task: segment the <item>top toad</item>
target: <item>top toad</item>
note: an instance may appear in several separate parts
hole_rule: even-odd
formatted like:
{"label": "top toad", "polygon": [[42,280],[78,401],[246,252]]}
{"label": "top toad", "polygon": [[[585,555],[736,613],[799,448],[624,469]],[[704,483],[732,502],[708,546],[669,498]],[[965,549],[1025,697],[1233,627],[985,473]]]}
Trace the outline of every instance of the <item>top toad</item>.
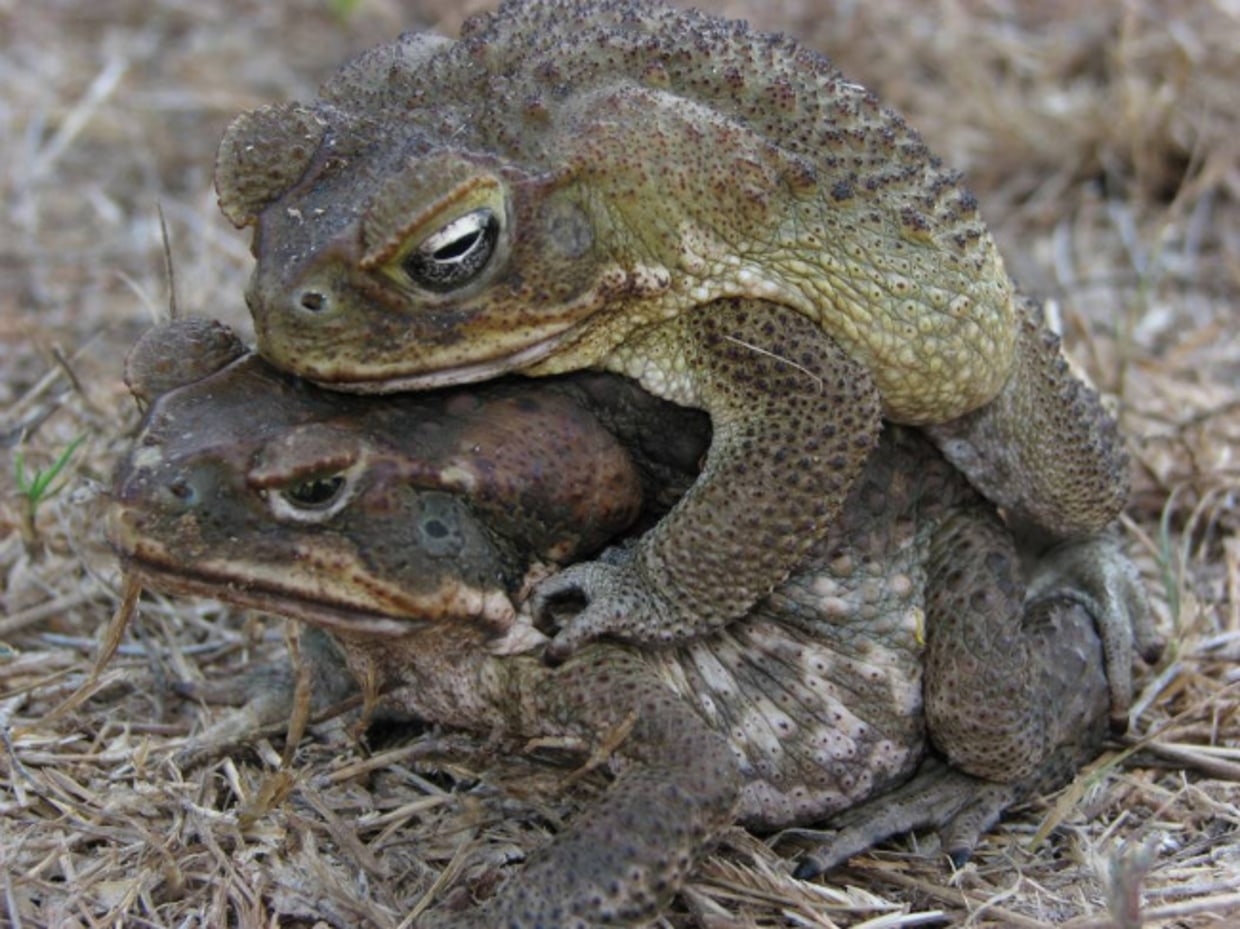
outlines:
{"label": "top toad", "polygon": [[774,586],[826,530],[875,443],[882,418],[926,426],[949,458],[1012,516],[1064,539],[1094,532],[1115,518],[1126,496],[1125,459],[1112,423],[1089,391],[1069,374],[1036,309],[1017,295],[971,196],[901,120],[812,51],[737,23],[643,2],[527,0],[467,22],[460,41],[412,34],[360,56],[325,84],[317,102],[260,108],[235,120],[222,142],[215,175],[222,209],[235,224],[254,224],[257,265],[248,293],[261,351],[275,365],[341,390],[386,391],[477,381],[513,371],[541,375],[594,367],[629,374],[656,394],[709,412],[715,433],[701,477],[682,503],[647,536],[630,566],[582,565],[560,575],[543,597],[579,590],[591,603],[557,639],[561,652],[605,631],[648,642],[676,640],[716,628],[741,615]]}

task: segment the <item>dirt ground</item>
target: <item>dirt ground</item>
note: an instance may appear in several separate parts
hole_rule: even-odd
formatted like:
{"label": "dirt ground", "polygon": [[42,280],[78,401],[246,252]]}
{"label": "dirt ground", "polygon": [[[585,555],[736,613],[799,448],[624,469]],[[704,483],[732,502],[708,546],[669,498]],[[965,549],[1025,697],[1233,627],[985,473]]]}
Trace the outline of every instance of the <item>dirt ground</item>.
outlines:
{"label": "dirt ground", "polygon": [[[28,926],[401,926],[447,867],[450,882],[482,895],[600,786],[556,789],[565,773],[518,760],[494,763],[475,787],[477,756],[444,767],[423,762],[423,736],[406,732],[358,742],[346,722],[316,728],[282,769],[278,735],[195,767],[177,761],[178,748],[226,711],[176,697],[173,681],[225,679],[284,648],[282,622],[201,603],[150,598],[85,703],[56,719],[47,713],[88,679],[102,629],[118,603],[119,575],[102,534],[103,492],[138,418],[120,377],[125,350],[169,305],[247,326],[241,293],[250,265],[247,239],[219,216],[210,179],[216,142],[231,116],[261,103],[312,96],[315,85],[349,55],[410,27],[454,31],[479,2],[136,0],[0,0],[0,727],[0,925]],[[992,0],[731,2],[706,6],[800,37],[903,112],[947,162],[965,170],[1017,279],[1057,307],[1070,353],[1114,403],[1130,441],[1136,490],[1123,529],[1149,586],[1168,649],[1158,666],[1141,669],[1131,732],[1066,790],[1024,807],[993,832],[970,864],[953,873],[930,836],[895,841],[812,884],[791,880],[785,859],[760,839],[734,829],[696,873],[663,927],[853,926],[1180,927],[1240,925],[1240,540],[1237,517],[1240,429],[1240,7],[1230,0],[1098,2]],[[44,492],[20,490],[72,448],[63,471]],[[175,275],[164,266],[161,210]]]}

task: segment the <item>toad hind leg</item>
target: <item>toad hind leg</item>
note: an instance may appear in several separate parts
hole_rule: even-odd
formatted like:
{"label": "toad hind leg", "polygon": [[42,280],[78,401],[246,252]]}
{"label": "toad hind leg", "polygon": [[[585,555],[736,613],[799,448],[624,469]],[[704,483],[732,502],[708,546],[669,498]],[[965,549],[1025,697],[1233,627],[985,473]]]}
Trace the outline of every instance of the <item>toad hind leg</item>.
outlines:
{"label": "toad hind leg", "polygon": [[1117,726],[1126,718],[1132,641],[1135,632],[1140,653],[1148,659],[1159,654],[1140,583],[1124,558],[1092,557],[1088,570],[1073,569],[1070,564],[1092,546],[1124,506],[1128,495],[1127,456],[1115,422],[1102,405],[1097,394],[1073,375],[1062,355],[1058,338],[1046,327],[1039,305],[1027,299],[1021,302],[1016,370],[999,395],[983,408],[952,422],[925,428],[944,453],[990,501],[1007,509],[1009,523],[1022,539],[1022,547],[1043,552],[1057,544],[1066,552],[1060,563],[1076,576],[1069,581],[1096,618],[1106,646],[1107,671],[1113,685],[1112,714]]}
{"label": "toad hind leg", "polygon": [[[1050,590],[1027,602],[1014,540],[990,507],[969,507],[952,516],[939,528],[931,544],[928,564],[925,699],[927,724],[932,741],[954,766],[976,776],[1009,784],[1031,776],[1056,748],[1078,737],[1086,719],[1105,730],[1110,716],[1110,687],[1099,634],[1098,618],[1085,609],[1074,590]],[[1120,663],[1128,667],[1133,659],[1130,646]],[[1109,556],[1123,558],[1116,550]]]}
{"label": "toad hind leg", "polygon": [[956,866],[962,866],[971,853],[980,834],[993,825],[1003,811],[1018,799],[1016,786],[982,780],[955,769],[937,755],[925,758],[912,778],[897,788],[847,810],[832,818],[829,829],[820,831],[793,829],[783,835],[815,840],[819,843],[798,861],[793,873],[797,879],[810,880],[890,837],[926,828],[939,829],[943,848]]}
{"label": "toad hind leg", "polygon": [[946,456],[993,503],[1008,510],[1009,521],[1021,529],[1037,530],[1054,540],[1087,537],[1103,529],[1117,518],[1128,498],[1128,457],[1116,422],[1103,406],[1097,393],[1074,375],[1063,355],[1059,338],[1048,328],[1039,304],[1027,298],[1020,301],[1015,369],[1002,391],[985,406],[954,421],[927,425],[925,430]]}
{"label": "toad hind leg", "polygon": [[1033,567],[1027,597],[1032,600],[1053,593],[1074,598],[1094,617],[1101,640],[1110,694],[1111,730],[1116,733],[1126,731],[1133,692],[1131,661],[1134,651],[1148,663],[1153,663],[1161,656],[1164,644],[1156,629],[1148,598],[1136,568],[1122,553],[1119,542],[1112,533],[1103,533],[1091,538],[1066,542],[1040,557]]}
{"label": "toad hind leg", "polygon": [[575,595],[588,603],[553,640],[552,656],[563,657],[583,642],[605,634],[633,641],[670,643],[710,632],[743,615],[787,575],[834,519],[876,443],[881,427],[880,397],[868,370],[850,358],[814,321],[789,308],[754,300],[723,300],[651,328],[619,365],[652,392],[710,413],[714,436],[701,474],[683,500],[638,542],[634,559],[622,566],[594,563],[573,566],[541,585],[533,602],[536,614],[546,616],[555,602]]}
{"label": "toad hind leg", "polygon": [[[1037,793],[1054,790],[1071,780],[1079,768],[1098,754],[1107,730],[1108,689],[1101,645],[1093,617],[1070,592],[1037,599],[1027,606],[1021,622],[1031,642],[1033,678],[1042,682],[1026,691],[1031,713],[1047,708],[1053,721],[1043,724],[1043,738],[1025,742],[1043,747],[1027,754],[1018,774],[1011,764],[994,764],[998,756],[989,758],[989,768],[1006,779],[999,781],[966,773],[937,754],[926,758],[908,783],[833,817],[828,831],[811,833],[793,829],[791,834],[819,839],[821,843],[800,860],[794,872],[801,879],[812,878],[890,836],[922,828],[938,829],[942,849],[958,868],[967,861],[979,839],[1008,808]],[[970,705],[984,718],[990,695],[969,691],[968,683],[957,682],[963,705]],[[936,743],[989,738],[982,729],[962,736],[958,729],[936,735]]]}

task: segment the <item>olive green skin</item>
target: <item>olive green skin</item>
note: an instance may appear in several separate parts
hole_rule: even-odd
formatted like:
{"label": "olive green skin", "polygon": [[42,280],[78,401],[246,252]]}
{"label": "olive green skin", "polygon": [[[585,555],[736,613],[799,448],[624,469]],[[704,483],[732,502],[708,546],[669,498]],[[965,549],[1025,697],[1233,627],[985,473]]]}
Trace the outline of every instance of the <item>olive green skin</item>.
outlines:
{"label": "olive green skin", "polygon": [[583,565],[543,591],[543,602],[579,592],[592,602],[556,639],[561,655],[598,634],[668,644],[709,632],[737,618],[779,583],[830,526],[875,444],[882,420],[925,425],[945,453],[994,503],[1057,540],[1087,536],[1114,520],[1127,496],[1126,459],[1112,420],[1065,366],[1036,309],[1019,298],[968,191],[903,122],[816,53],[737,23],[650,3],[528,0],[467,21],[459,41],[413,34],[359,56],[328,81],[315,102],[261,108],[236,119],[221,144],[215,176],[223,210],[237,225],[253,225],[257,266],[247,294],[262,354],[275,365],[340,390],[384,392],[478,381],[515,371],[538,376],[595,367],[625,373],[655,394],[710,413],[715,436],[697,487],[640,545],[631,566]]}
{"label": "olive green skin", "polygon": [[[1073,585],[1082,566],[1100,561],[1131,579],[1131,569],[1105,538],[1072,547],[1072,568],[1035,571],[1038,596],[1026,597],[1013,540],[996,515],[922,437],[891,429],[852,491],[838,521],[781,586],[733,627],[675,649],[647,650],[597,642],[553,668],[539,658],[548,641],[521,606],[532,579],[640,525],[641,510],[657,514],[685,490],[709,438],[702,415],[657,402],[620,380],[595,375],[369,399],[329,392],[278,374],[255,358],[211,324],[186,321],[152,333],[130,357],[126,379],[150,406],[132,452],[117,472],[111,518],[113,540],[130,572],[161,590],[201,594],[292,616],[335,635],[353,675],[394,709],[448,726],[613,753],[623,772],[599,805],[580,816],[479,911],[435,911],[417,925],[463,927],[641,925],[660,911],[709,841],[734,819],[765,828],[808,823],[844,809],[839,831],[800,866],[806,875],[829,866],[888,834],[920,824],[942,825],[947,849],[961,857],[1001,810],[1029,792],[1062,781],[1099,748],[1111,707],[1094,603]],[[176,350],[188,383],[175,385],[165,359]],[[1129,621],[1140,621],[1140,587],[1128,588]]]}

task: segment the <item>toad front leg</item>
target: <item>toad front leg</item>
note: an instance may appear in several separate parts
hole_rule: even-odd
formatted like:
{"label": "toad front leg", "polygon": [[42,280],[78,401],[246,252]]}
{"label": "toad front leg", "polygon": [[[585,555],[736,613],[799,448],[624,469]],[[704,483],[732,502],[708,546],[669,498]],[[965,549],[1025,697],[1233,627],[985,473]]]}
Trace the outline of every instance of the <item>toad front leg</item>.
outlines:
{"label": "toad front leg", "polygon": [[576,732],[594,744],[623,727],[632,727],[617,751],[626,764],[618,779],[597,806],[585,811],[549,844],[538,850],[484,907],[463,912],[433,911],[416,924],[431,929],[541,929],[588,929],[592,927],[644,925],[664,908],[711,839],[732,820],[742,784],[739,768],[726,740],[660,681],[643,659],[618,647],[600,646],[585,650],[549,676],[536,666],[531,700],[514,699],[528,709],[528,732]]}
{"label": "toad front leg", "polygon": [[658,325],[622,348],[617,368],[639,380],[648,391],[709,412],[714,433],[701,475],[679,504],[637,544],[636,556],[621,566],[597,562],[573,566],[540,586],[534,600],[535,613],[546,615],[556,602],[570,596],[584,597],[588,605],[554,638],[552,655],[563,658],[583,642],[605,634],[632,641],[669,643],[707,633],[741,616],[783,579],[833,521],[874,446],[881,428],[880,396],[868,371],[842,351],[814,321],[790,309],[754,300],[727,300]]}

